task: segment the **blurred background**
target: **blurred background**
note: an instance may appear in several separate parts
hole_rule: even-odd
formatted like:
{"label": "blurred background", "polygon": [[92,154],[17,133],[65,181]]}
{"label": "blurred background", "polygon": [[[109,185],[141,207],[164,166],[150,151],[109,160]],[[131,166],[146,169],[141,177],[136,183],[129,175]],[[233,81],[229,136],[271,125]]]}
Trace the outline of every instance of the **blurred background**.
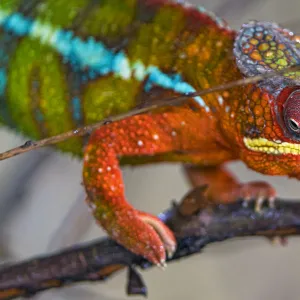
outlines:
{"label": "blurred background", "polygon": [[[17,260],[48,252],[76,243],[93,239],[103,235],[103,231],[94,224],[84,203],[84,194],[81,184],[81,163],[71,157],[47,149],[43,149],[1,162],[0,167],[0,260]],[[300,238],[290,238],[288,247],[274,246],[262,238],[236,239],[207,247],[202,254],[169,265],[165,272],[153,269],[143,273],[149,289],[149,299],[191,299],[234,300],[271,299],[275,300],[300,298]],[[180,166],[162,164],[155,166],[124,168],[124,173],[127,197],[134,206],[145,211],[157,214],[169,206],[172,199],[179,199],[190,188],[182,175]],[[300,0],[195,0],[190,2],[203,5],[226,19],[232,28],[237,29],[244,23],[252,19],[274,21],[300,34]],[[126,299],[125,290],[125,273],[121,273],[105,283],[82,284],[57,291],[48,291],[35,299]],[[254,172],[247,170],[245,166],[239,163],[229,165],[242,181],[261,179],[269,180],[276,187],[280,197],[300,198],[300,182],[280,177],[264,177]],[[0,130],[0,152],[21,144],[25,140],[11,132]]]}

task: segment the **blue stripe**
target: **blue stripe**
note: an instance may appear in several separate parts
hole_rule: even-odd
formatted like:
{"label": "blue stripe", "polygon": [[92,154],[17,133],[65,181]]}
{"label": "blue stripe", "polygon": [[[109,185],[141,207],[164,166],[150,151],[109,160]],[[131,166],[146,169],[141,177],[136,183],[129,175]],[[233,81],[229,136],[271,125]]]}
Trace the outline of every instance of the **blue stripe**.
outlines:
{"label": "blue stripe", "polygon": [[[0,68],[0,96],[3,96],[5,92],[6,88],[7,81],[6,70],[4,68]],[[0,58],[1,60],[1,55]]]}
{"label": "blue stripe", "polygon": [[81,101],[79,97],[74,97],[72,100],[72,106],[73,118],[77,123],[81,121],[82,119],[82,114]]}
{"label": "blue stripe", "polygon": [[11,15],[4,21],[3,28],[8,31],[12,31],[15,35],[20,36],[24,36],[30,33],[30,32],[32,25],[32,21],[25,19],[22,15],[18,13],[15,13]]}
{"label": "blue stripe", "polygon": [[[6,30],[13,33],[18,36],[28,35],[39,40],[43,43],[53,47],[56,51],[62,55],[64,62],[70,63],[74,71],[88,69],[89,73],[88,77],[93,78],[99,75],[105,75],[112,72],[115,76],[123,78],[125,80],[132,78],[132,76],[139,81],[143,81],[147,76],[146,89],[154,85],[183,94],[191,93],[197,91],[190,84],[182,80],[181,76],[175,76],[169,75],[161,71],[158,67],[151,65],[146,67],[143,63],[139,61],[131,62],[123,51],[115,53],[109,49],[101,42],[96,41],[92,36],[85,41],[78,37],[74,36],[73,32],[55,28],[48,24],[37,21],[33,21],[25,17],[18,13],[14,13],[7,17],[3,26]],[[201,96],[193,98],[203,107],[207,110],[209,110]],[[0,15],[6,12],[0,10]]]}

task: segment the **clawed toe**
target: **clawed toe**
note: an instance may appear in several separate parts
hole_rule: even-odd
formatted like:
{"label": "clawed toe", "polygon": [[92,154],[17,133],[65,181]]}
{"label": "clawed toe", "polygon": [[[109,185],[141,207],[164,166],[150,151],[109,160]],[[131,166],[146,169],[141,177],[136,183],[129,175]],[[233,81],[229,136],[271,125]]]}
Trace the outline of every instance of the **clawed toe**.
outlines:
{"label": "clawed toe", "polygon": [[[176,240],[172,231],[158,218],[152,215],[143,212],[139,212],[139,215],[142,221],[150,225],[156,232],[159,236],[165,250],[167,254],[167,258],[170,259],[173,255],[176,249]],[[162,262],[162,265],[160,265],[163,269],[166,265],[165,262]]]}
{"label": "clawed toe", "polygon": [[259,197],[255,199],[253,198],[244,198],[243,206],[248,207],[249,202],[254,201],[255,201],[255,203],[254,208],[255,212],[260,213],[264,204],[267,203],[268,207],[268,208],[273,209],[275,208],[275,197],[266,198],[264,197]]}
{"label": "clawed toe", "polygon": [[261,210],[265,202],[267,202],[269,208],[274,208],[275,206],[275,200],[276,192],[274,188],[270,185],[268,183],[262,182],[249,182],[251,183],[242,184],[239,189],[239,196],[244,199],[244,205],[247,206],[250,201],[255,201],[255,212],[261,212]]}
{"label": "clawed toe", "polygon": [[176,249],[176,240],[172,231],[158,218],[149,214],[132,209],[130,211],[130,214],[127,210],[126,213],[120,212],[111,227],[106,227],[112,238],[129,250],[138,255],[141,255],[155,265],[162,269],[166,269],[166,259],[172,257]]}
{"label": "clawed toe", "polygon": [[275,207],[274,202],[275,204],[275,198],[273,197],[267,198],[267,199],[263,197],[259,197],[259,198],[255,200],[255,212],[256,212],[260,213],[264,203],[267,202],[268,206],[268,207],[273,209]]}
{"label": "clawed toe", "polygon": [[288,238],[284,236],[273,236],[275,237],[271,237],[269,238],[271,242],[274,246],[280,245],[281,246],[286,246],[288,243]]}

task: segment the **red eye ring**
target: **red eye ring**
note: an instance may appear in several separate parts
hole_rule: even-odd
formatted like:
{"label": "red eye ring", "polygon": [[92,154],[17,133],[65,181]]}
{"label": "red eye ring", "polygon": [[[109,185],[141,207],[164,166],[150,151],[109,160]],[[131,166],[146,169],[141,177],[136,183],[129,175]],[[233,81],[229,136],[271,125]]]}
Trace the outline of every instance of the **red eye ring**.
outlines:
{"label": "red eye ring", "polygon": [[296,137],[299,138],[300,130],[300,88],[298,87],[294,89],[288,93],[285,94],[286,99],[283,106],[283,113],[285,125],[290,133],[295,135],[296,133]]}
{"label": "red eye ring", "polygon": [[278,95],[276,99],[274,99],[274,106],[271,105],[273,108],[274,115],[277,120],[278,124],[281,128],[285,137],[296,141],[300,141],[300,85],[294,85],[288,86],[283,88]]}

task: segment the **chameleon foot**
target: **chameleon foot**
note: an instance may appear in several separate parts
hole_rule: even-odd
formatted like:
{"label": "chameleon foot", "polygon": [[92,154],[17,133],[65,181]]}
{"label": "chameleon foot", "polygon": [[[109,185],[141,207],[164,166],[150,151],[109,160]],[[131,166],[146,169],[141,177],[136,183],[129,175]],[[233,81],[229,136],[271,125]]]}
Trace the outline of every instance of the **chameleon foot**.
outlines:
{"label": "chameleon foot", "polygon": [[[260,212],[265,201],[267,201],[269,208],[274,208],[275,204],[275,200],[276,192],[274,188],[269,184],[265,182],[257,181],[259,182],[252,182],[240,185],[239,190],[240,195],[245,201],[245,205],[248,205],[249,201],[255,200],[255,212],[259,213]],[[273,236],[267,238],[273,245],[277,245],[286,246],[288,241],[287,237],[281,236]]]}
{"label": "chameleon foot", "polygon": [[150,225],[156,232],[159,236],[162,243],[167,254],[167,258],[171,258],[173,255],[176,249],[176,241],[172,231],[158,218],[150,214],[148,214],[143,212],[139,212],[140,217],[145,223]]}
{"label": "chameleon foot", "polygon": [[269,239],[272,244],[272,245],[276,246],[278,245],[282,246],[286,246],[288,243],[288,238],[283,236],[273,236],[275,237],[270,237]]}
{"label": "chameleon foot", "polygon": [[117,217],[115,224],[111,228],[107,228],[111,234],[112,238],[134,253],[142,256],[149,260],[152,263],[163,269],[166,267],[166,252],[168,258],[172,256],[176,249],[176,241],[173,233],[160,219],[150,214],[132,209],[132,210],[120,213]]}
{"label": "chameleon foot", "polygon": [[238,189],[238,195],[239,197],[244,199],[245,201],[245,205],[247,206],[249,201],[255,201],[255,210],[256,212],[260,212],[265,201],[269,202],[268,203],[269,208],[274,208],[274,204],[276,193],[275,189],[269,184],[265,182],[260,181],[256,181],[254,182],[250,182],[245,184],[241,184]]}

